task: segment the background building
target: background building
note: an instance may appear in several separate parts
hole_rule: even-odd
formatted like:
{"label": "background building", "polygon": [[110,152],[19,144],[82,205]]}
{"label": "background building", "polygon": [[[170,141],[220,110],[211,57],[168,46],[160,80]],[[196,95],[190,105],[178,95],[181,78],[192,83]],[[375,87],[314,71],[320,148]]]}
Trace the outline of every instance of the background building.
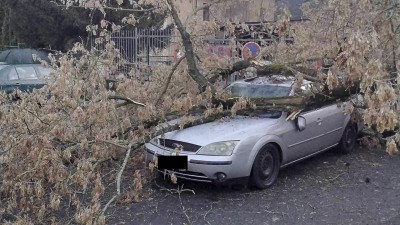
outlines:
{"label": "background building", "polygon": [[[276,20],[278,16],[283,10],[286,5],[292,13],[292,20],[296,21],[305,19],[301,11],[301,6],[305,0],[228,0],[228,4],[219,4],[215,5],[210,8],[206,8],[196,13],[202,15],[202,20],[209,20],[214,17],[216,19],[223,18],[232,22],[239,22],[254,23],[262,21],[263,22],[271,22]],[[192,14],[195,9],[205,4],[216,1],[214,0],[186,0],[178,2],[177,3],[178,10],[182,18],[186,18]]]}

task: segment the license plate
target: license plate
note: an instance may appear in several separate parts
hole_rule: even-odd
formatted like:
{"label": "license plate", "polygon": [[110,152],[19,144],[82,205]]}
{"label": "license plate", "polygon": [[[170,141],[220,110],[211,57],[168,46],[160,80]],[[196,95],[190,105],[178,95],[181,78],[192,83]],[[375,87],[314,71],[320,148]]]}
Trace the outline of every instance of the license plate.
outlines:
{"label": "license plate", "polygon": [[188,157],[186,156],[160,156],[159,154],[158,159],[158,169],[160,170],[169,169],[186,170],[188,166]]}

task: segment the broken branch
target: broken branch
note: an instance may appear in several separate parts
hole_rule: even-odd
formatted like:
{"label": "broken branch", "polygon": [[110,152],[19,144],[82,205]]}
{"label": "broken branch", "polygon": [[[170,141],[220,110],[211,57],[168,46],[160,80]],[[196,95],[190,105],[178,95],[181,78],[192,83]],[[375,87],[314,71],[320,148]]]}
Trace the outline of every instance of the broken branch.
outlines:
{"label": "broken branch", "polygon": [[180,64],[183,60],[186,57],[184,56],[182,57],[176,62],[167,78],[167,79],[162,91],[161,92],[155,104],[155,105],[159,105],[158,104],[167,90],[172,77],[175,71]]}

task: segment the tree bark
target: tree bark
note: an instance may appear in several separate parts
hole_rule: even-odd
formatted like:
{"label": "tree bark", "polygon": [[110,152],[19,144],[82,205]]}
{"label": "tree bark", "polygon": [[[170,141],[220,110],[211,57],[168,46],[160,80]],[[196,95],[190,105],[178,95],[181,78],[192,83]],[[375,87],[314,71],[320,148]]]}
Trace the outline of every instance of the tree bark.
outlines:
{"label": "tree bark", "polygon": [[169,5],[172,17],[177,28],[180,34],[181,34],[182,40],[184,46],[188,67],[188,71],[191,77],[198,83],[200,91],[204,91],[208,85],[209,86],[210,86],[214,94],[214,87],[208,81],[206,77],[202,74],[200,72],[196,65],[195,56],[190,34],[187,32],[181,21],[173,3],[172,0],[166,0]]}

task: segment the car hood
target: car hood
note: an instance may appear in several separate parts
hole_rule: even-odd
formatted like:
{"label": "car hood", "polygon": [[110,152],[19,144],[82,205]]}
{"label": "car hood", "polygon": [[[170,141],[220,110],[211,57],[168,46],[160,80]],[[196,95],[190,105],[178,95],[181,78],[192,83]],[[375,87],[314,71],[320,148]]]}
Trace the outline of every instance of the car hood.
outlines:
{"label": "car hood", "polygon": [[[266,128],[271,126],[277,123],[278,119],[267,118],[251,117],[238,116],[236,117],[212,122],[199,125],[181,130],[169,132],[165,134],[165,138],[194,144],[204,146],[211,143],[224,141],[235,140],[241,140],[250,136],[259,135],[266,131]],[[167,122],[171,125],[180,122],[178,120]]]}

